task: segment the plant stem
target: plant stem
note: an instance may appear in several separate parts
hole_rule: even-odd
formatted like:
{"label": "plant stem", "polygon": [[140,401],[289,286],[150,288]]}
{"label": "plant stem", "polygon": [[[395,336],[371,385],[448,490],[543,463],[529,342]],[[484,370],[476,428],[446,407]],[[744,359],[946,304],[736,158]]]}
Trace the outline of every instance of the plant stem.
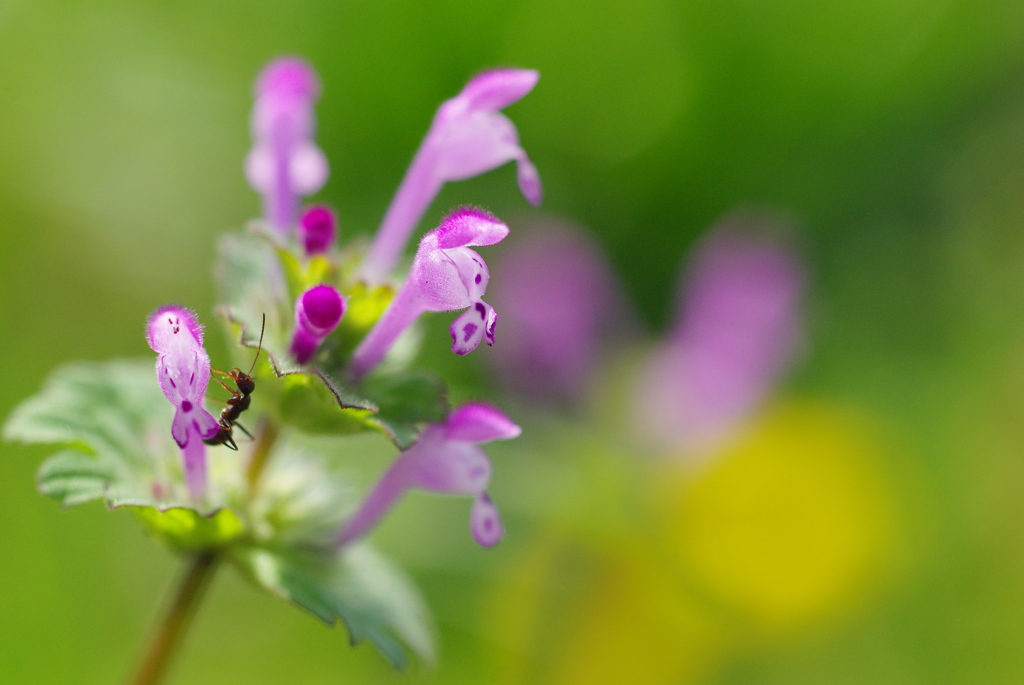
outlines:
{"label": "plant stem", "polygon": [[278,429],[275,423],[267,417],[262,417],[257,428],[256,440],[247,469],[246,476],[248,487],[248,496],[250,500],[254,497],[258,489],[260,478],[279,433]]}
{"label": "plant stem", "polygon": [[194,613],[206,590],[217,566],[218,558],[216,552],[203,552],[192,558],[190,564],[162,621],[147,650],[135,677],[131,682],[134,685],[156,685],[166,674],[168,665],[177,646],[187,631]]}

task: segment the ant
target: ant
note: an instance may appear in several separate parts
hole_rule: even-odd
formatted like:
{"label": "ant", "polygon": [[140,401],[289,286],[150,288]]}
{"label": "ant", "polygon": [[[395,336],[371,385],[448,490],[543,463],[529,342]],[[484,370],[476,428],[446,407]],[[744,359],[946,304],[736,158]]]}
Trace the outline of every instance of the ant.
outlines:
{"label": "ant", "polygon": [[208,445],[217,445],[222,444],[233,450],[239,449],[232,436],[232,430],[235,425],[252,439],[252,435],[238,421],[241,414],[249,408],[251,401],[251,395],[255,389],[255,381],[250,375],[260,354],[265,326],[265,314],[264,316],[256,355],[248,372],[243,372],[237,367],[227,373],[214,369],[215,372],[234,381],[237,390],[233,390],[218,378],[218,383],[232,395],[226,402],[227,406],[221,411],[219,422],[220,427],[214,436],[203,440]]}

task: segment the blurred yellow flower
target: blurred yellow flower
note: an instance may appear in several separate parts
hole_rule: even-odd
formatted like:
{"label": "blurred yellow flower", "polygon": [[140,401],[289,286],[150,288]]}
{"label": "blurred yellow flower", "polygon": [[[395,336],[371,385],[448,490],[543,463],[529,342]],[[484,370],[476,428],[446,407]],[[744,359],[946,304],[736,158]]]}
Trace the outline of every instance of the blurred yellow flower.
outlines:
{"label": "blurred yellow flower", "polygon": [[650,546],[623,539],[602,546],[589,546],[562,539],[551,539],[537,546],[517,571],[518,582],[493,605],[497,635],[513,660],[500,669],[506,683],[549,683],[561,685],[614,685],[637,682],[653,685],[698,682],[718,663],[723,644],[722,632],[712,616],[689,595]]}
{"label": "blurred yellow flower", "polygon": [[792,403],[772,410],[729,446],[701,474],[677,474],[660,480],[659,491],[664,503],[666,544],[679,559],[684,575],[696,590],[720,601],[725,608],[749,617],[769,631],[799,627],[830,614],[854,601],[889,562],[897,524],[893,497],[879,458],[880,448],[866,423],[834,407],[810,403]]}

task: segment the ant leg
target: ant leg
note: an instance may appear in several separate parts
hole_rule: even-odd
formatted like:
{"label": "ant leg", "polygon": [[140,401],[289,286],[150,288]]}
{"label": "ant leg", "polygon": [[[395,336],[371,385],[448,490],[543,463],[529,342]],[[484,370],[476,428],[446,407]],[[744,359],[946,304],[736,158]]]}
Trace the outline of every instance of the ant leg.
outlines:
{"label": "ant leg", "polygon": [[228,386],[219,378],[214,378],[223,388],[234,396],[236,396],[239,394],[237,390],[233,390]]}
{"label": "ant leg", "polygon": [[255,439],[251,434],[246,428],[236,421],[235,421],[233,425],[241,430],[247,436],[251,439]]}

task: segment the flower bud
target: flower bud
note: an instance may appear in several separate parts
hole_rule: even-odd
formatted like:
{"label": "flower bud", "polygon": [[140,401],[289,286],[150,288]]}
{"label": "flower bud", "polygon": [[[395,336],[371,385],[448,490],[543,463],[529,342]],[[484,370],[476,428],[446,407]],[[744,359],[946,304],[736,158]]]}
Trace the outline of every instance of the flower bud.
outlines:
{"label": "flower bud", "polygon": [[300,218],[299,227],[299,239],[303,246],[307,257],[328,252],[334,244],[337,236],[337,220],[333,211],[326,206],[316,205],[307,209]]}
{"label": "flower bud", "polygon": [[330,285],[318,285],[304,292],[297,300],[295,314],[295,329],[291,345],[291,353],[300,364],[306,364],[311,360],[321,343],[337,326],[345,312],[345,301],[341,294]]}

